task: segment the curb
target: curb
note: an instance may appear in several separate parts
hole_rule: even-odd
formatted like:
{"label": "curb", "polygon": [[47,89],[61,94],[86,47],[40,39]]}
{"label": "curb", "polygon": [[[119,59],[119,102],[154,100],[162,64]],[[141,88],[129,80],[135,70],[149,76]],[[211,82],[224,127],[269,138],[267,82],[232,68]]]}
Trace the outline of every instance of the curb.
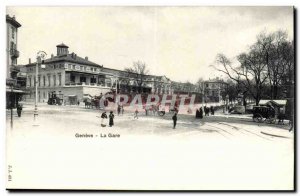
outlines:
{"label": "curb", "polygon": [[261,133],[269,136],[278,137],[283,138],[292,139],[292,137],[281,135],[268,133],[268,132],[261,131]]}

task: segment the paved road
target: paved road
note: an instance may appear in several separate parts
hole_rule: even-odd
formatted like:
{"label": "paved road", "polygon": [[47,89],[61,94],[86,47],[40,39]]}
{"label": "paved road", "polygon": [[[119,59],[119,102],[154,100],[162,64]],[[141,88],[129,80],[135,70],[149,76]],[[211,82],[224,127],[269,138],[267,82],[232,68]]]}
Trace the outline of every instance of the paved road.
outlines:
{"label": "paved road", "polygon": [[[288,138],[274,137],[260,133],[264,130],[288,131],[284,127],[276,125],[259,124],[252,122],[251,118],[235,118],[223,116],[212,116],[199,120],[190,115],[179,115],[177,129],[172,129],[172,123],[170,114],[163,117],[140,115],[139,119],[133,120],[133,113],[126,113],[122,116],[115,116],[115,127],[100,127],[99,111],[75,107],[39,106],[38,126],[34,126],[32,107],[25,107],[22,118],[15,117],[13,130],[7,129],[8,164],[12,164],[14,169],[13,180],[8,187],[16,187],[22,183],[22,187],[59,188],[64,187],[97,189],[101,188],[116,189],[197,189],[207,190],[212,189],[222,190],[227,189],[258,189],[262,190],[285,189],[293,189],[293,165],[294,157],[293,134]],[[76,138],[75,133],[82,134],[93,134],[93,138]],[[120,138],[102,138],[101,134],[119,134]],[[9,117],[6,122],[9,126]]]}

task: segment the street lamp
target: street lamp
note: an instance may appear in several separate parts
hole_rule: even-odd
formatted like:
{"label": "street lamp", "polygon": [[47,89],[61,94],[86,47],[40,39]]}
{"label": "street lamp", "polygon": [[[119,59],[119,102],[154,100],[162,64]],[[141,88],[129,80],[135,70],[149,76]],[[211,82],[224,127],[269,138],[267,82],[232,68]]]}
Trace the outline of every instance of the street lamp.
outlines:
{"label": "street lamp", "polygon": [[205,85],[203,81],[202,84],[202,109],[204,112],[204,102],[205,94],[204,96],[205,91],[204,86],[205,88]]}
{"label": "street lamp", "polygon": [[[43,60],[45,59],[47,54],[43,51],[39,51],[37,54],[36,70],[35,85],[35,102],[34,117],[34,121],[35,123],[38,115],[37,103],[38,101],[38,72],[39,64],[41,65]],[[45,68],[44,64],[43,66],[40,67]]]}

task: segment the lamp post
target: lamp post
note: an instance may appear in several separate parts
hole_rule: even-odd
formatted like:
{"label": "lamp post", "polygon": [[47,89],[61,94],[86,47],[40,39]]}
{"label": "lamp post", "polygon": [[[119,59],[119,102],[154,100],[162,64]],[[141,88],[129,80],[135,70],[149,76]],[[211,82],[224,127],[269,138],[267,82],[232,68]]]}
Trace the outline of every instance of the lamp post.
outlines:
{"label": "lamp post", "polygon": [[202,82],[202,109],[204,112],[204,104],[205,94],[204,96],[205,91],[204,86],[205,88],[204,82]]}
{"label": "lamp post", "polygon": [[34,122],[36,123],[37,118],[38,114],[38,108],[37,104],[38,100],[38,71],[39,65],[43,64],[42,63],[42,60],[44,60],[47,54],[43,51],[39,51],[37,54],[36,70],[35,85],[35,100],[34,117]]}

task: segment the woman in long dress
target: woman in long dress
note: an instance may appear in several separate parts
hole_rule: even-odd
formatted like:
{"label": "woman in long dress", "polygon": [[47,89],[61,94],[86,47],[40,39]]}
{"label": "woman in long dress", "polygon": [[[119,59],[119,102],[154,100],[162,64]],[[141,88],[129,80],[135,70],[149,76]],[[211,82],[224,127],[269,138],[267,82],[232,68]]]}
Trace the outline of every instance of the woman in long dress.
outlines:
{"label": "woman in long dress", "polygon": [[104,111],[101,116],[101,125],[102,127],[106,127],[105,119],[107,118],[106,111]]}
{"label": "woman in long dress", "polygon": [[109,120],[109,125],[111,128],[114,124],[114,121],[113,120],[114,116],[113,111],[110,111]]}

